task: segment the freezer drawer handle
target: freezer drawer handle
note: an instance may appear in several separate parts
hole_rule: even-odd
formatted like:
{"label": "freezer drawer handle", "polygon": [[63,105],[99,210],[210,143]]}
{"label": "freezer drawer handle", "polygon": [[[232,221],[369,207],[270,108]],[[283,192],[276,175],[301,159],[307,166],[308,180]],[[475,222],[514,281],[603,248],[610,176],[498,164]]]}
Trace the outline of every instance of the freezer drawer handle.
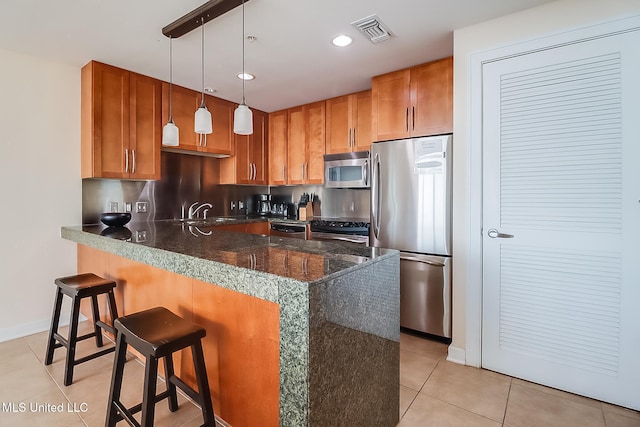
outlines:
{"label": "freezer drawer handle", "polygon": [[401,256],[402,261],[403,260],[414,261],[419,262],[438,267],[445,267],[445,264],[440,263],[428,260],[426,260],[415,257]]}
{"label": "freezer drawer handle", "polygon": [[493,228],[489,230],[488,231],[487,235],[491,238],[512,238],[515,236],[514,235],[503,233],[501,233],[496,229]]}

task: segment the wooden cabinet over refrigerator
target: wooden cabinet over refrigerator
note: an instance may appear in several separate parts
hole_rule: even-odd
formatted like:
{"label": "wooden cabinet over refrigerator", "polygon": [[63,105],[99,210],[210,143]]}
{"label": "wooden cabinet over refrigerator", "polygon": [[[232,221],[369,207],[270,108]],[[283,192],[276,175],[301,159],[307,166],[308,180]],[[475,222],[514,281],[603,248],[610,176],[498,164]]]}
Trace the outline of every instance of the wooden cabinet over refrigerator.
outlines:
{"label": "wooden cabinet over refrigerator", "polygon": [[452,133],[453,127],[453,57],[443,59],[390,73],[374,77],[372,81],[372,134],[374,141],[381,141],[413,137],[438,135]]}

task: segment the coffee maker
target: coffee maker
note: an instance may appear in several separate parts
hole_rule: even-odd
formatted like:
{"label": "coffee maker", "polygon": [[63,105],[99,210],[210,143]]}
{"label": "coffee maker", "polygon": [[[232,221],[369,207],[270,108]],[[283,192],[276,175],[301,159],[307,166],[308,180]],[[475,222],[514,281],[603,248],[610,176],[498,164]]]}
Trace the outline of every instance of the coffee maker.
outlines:
{"label": "coffee maker", "polygon": [[271,214],[271,194],[258,194],[255,197],[256,214],[263,216],[267,216]]}

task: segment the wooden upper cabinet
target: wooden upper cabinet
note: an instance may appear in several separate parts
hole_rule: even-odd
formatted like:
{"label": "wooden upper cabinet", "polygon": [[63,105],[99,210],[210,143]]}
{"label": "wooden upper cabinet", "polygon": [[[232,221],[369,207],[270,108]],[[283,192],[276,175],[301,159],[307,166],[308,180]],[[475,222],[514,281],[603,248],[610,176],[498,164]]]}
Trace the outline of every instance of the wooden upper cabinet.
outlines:
{"label": "wooden upper cabinet", "polygon": [[379,141],[403,138],[409,136],[409,129],[410,87],[410,70],[406,69],[375,77],[372,80],[372,136],[375,141]]}
{"label": "wooden upper cabinet", "polygon": [[131,165],[129,177],[132,178],[153,180],[160,179],[160,152],[162,137],[161,106],[162,82],[139,74],[131,73],[130,80],[130,144]]}
{"label": "wooden upper cabinet", "polygon": [[411,68],[411,86],[413,125],[411,131],[413,136],[433,135],[449,133],[453,133],[453,57],[443,59]]}
{"label": "wooden upper cabinet", "polygon": [[288,109],[288,152],[287,163],[289,184],[302,184],[323,183],[324,179],[325,129],[325,102],[322,101]]}
{"label": "wooden upper cabinet", "polygon": [[254,184],[263,185],[267,184],[267,166],[268,168],[267,152],[268,115],[262,111],[256,110],[252,110],[253,116],[253,134],[249,135],[240,135],[234,134],[235,142],[235,156],[221,160],[220,175],[220,184]]}
{"label": "wooden upper cabinet", "polygon": [[306,125],[305,133],[306,141],[306,159],[304,183],[311,184],[322,184],[324,181],[324,160],[326,135],[325,108],[325,102],[321,101],[310,104],[304,106]]}
{"label": "wooden upper cabinet", "polygon": [[450,57],[429,63],[375,77],[372,80],[372,136],[374,141],[380,141],[411,137],[434,135],[452,132],[453,102],[453,59]]}
{"label": "wooden upper cabinet", "polygon": [[326,154],[351,152],[352,151],[365,151],[369,149],[371,142],[371,91],[365,91],[330,99],[326,101]]}
{"label": "wooden upper cabinet", "polygon": [[[234,103],[216,97],[205,95],[205,103],[212,116],[212,134],[207,134],[200,151],[213,154],[229,155],[233,155],[232,144],[234,139],[233,128],[233,115],[235,107]],[[194,109],[193,114],[196,114]]]}
{"label": "wooden upper cabinet", "polygon": [[[198,151],[199,145],[199,135],[195,133],[195,110],[200,107],[201,99],[201,93],[179,86],[172,85],[171,95],[172,111],[173,120],[179,131],[179,146],[174,148],[176,148],[194,151]],[[163,124],[168,122],[169,116],[170,98],[169,83],[163,83],[162,110],[162,117]]]}
{"label": "wooden upper cabinet", "polygon": [[93,61],[82,67],[81,112],[81,139],[82,177],[138,179],[160,179],[160,154],[162,123],[161,118],[161,103],[162,83],[157,80],[104,64]]}
{"label": "wooden upper cabinet", "polygon": [[303,106],[288,109],[287,140],[287,144],[288,148],[287,152],[288,184],[304,184],[304,170],[306,159],[305,124],[305,114]]}
{"label": "wooden upper cabinet", "polygon": [[[180,86],[172,85],[172,114],[174,122],[179,130],[179,147],[171,147],[171,150],[186,150],[227,156],[233,154],[233,112],[236,104],[225,100],[211,96],[205,94],[205,104],[212,116],[212,125],[213,133],[202,137],[195,132],[195,113],[201,104],[201,93]],[[162,110],[162,122],[167,123],[169,116],[169,83],[163,83]]]}
{"label": "wooden upper cabinet", "polygon": [[269,114],[268,135],[268,160],[269,158],[268,167],[269,171],[268,176],[268,183],[271,185],[282,185],[287,184],[287,167],[288,123],[288,110],[281,110]]}

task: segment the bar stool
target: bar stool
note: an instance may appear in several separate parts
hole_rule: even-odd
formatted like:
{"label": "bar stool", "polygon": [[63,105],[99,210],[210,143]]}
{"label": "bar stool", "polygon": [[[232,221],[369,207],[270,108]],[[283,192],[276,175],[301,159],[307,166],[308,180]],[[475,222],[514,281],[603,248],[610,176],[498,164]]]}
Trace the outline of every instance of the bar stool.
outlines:
{"label": "bar stool", "polygon": [[[115,351],[114,346],[75,360],[76,343],[95,336],[96,347],[103,347],[102,329],[115,334],[114,328],[101,321],[98,307],[97,296],[103,294],[107,295],[112,324],[117,316],[117,311],[113,289],[117,286],[115,281],[105,279],[91,273],[82,274],[54,279],[57,288],[45,357],[45,365],[50,365],[53,360],[54,350],[64,346],[67,350],[65,365],[64,386],[72,384],[74,366]],[[94,328],[93,332],[78,337],[77,332],[81,299],[91,297]],[[67,295],[72,299],[71,314],[68,336],[65,340],[58,332],[63,295]]]}
{"label": "bar stool", "polygon": [[[154,421],[155,404],[167,397],[170,411],[174,413],[178,408],[176,386],[180,388],[201,407],[205,426],[215,426],[215,421],[201,341],[206,334],[205,329],[180,317],[163,307],[158,307],[118,318],[114,324],[117,331],[116,352],[112,375],[106,419],[106,426],[111,427],[124,418],[131,426],[152,426]],[[126,353],[128,344],[146,357],[143,397],[142,403],[130,408],[125,408],[120,399]],[[199,392],[197,392],[175,375],[172,354],[190,346],[195,367],[196,380]],[[164,358],[167,391],[156,395],[156,386],[158,362],[159,358]],[[140,425],[132,416],[139,411],[143,411]]]}

